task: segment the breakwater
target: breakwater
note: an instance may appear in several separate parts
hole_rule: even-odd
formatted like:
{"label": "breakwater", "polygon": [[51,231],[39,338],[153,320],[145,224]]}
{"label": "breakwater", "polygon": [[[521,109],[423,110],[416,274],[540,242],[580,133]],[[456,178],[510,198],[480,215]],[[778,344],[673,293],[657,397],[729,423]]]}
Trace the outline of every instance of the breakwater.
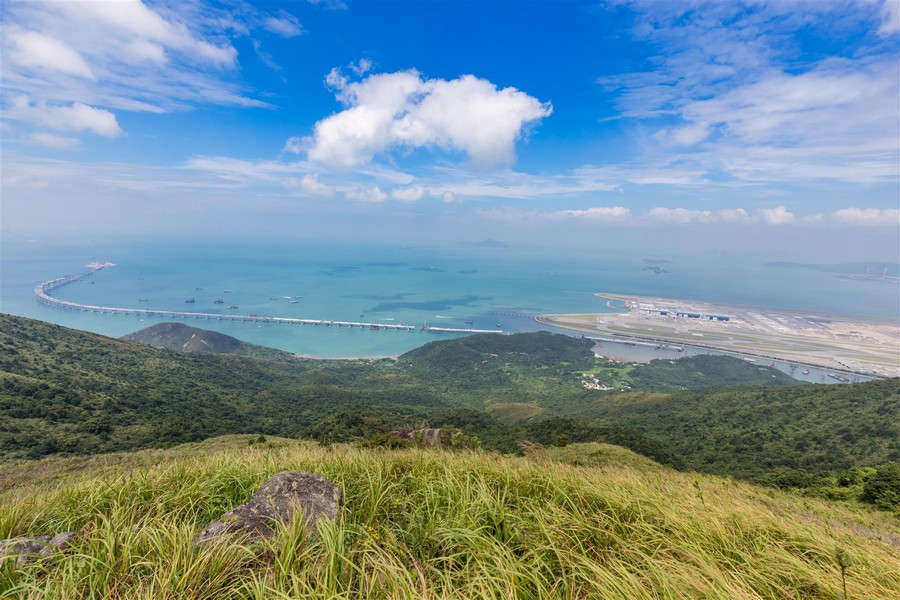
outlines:
{"label": "breakwater", "polygon": [[400,323],[359,322],[336,320],[262,316],[254,314],[243,315],[224,313],[205,313],[201,312],[127,308],[85,304],[66,301],[51,296],[52,291],[61,287],[84,279],[103,269],[106,265],[94,266],[88,271],[74,275],[69,275],[39,283],[35,288],[34,293],[38,301],[46,305],[56,308],[86,312],[150,317],[168,319],[195,319],[225,321],[249,322],[355,328],[373,330],[388,330],[412,332],[452,333],[456,334],[505,333],[498,329],[489,330],[481,329],[405,325]]}

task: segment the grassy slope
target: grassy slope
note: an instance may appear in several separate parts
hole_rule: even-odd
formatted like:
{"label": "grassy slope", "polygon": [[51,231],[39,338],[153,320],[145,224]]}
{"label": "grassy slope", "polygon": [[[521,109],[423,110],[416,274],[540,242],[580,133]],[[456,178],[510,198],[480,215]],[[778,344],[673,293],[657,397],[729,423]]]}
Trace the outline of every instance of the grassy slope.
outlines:
{"label": "grassy slope", "polygon": [[[547,450],[522,458],[485,454],[411,450],[391,452],[336,446],[328,448],[282,439],[250,447],[244,435],[164,450],[83,458],[66,458],[0,466],[0,537],[80,530],[72,551],[16,571],[8,561],[0,570],[0,594],[29,598],[477,598],[840,598],[840,572],[834,557],[838,547],[849,552],[854,561],[847,574],[848,598],[895,598],[900,590],[900,529],[885,516],[809,500],[710,476],[685,475],[651,464],[619,448],[594,445]],[[283,469],[309,470],[329,477],[345,489],[347,505],[339,521],[305,537],[294,524],[271,544],[249,548],[229,546],[195,552],[190,543],[195,532],[227,509],[246,500],[266,477]]]}

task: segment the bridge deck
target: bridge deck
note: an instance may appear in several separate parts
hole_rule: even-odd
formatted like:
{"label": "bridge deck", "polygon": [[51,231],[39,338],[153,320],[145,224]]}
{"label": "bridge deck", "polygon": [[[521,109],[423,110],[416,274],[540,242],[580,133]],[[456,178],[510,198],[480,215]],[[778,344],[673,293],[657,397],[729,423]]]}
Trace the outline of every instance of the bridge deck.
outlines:
{"label": "bridge deck", "polygon": [[165,318],[187,318],[211,320],[228,321],[331,326],[379,330],[414,331],[418,329],[422,331],[441,333],[504,333],[500,330],[488,330],[468,328],[454,328],[405,325],[401,324],[314,319],[219,313],[211,313],[113,307],[76,303],[55,298],[49,294],[52,290],[83,279],[104,267],[99,267],[89,271],[75,275],[69,275],[40,283],[36,287],[34,292],[39,302],[53,307],[79,311]]}

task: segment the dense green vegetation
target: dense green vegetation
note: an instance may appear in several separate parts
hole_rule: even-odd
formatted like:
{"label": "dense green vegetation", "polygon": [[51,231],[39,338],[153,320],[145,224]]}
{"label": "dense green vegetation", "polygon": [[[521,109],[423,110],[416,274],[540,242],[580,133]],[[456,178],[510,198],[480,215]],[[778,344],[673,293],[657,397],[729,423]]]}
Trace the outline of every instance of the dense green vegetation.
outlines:
{"label": "dense green vegetation", "polygon": [[360,385],[360,380],[378,380],[379,365],[355,369],[363,363],[350,362],[339,365],[295,359],[267,360],[213,353],[186,354],[147,347],[21,318],[2,316],[0,326],[0,455],[36,457],[54,453],[87,453],[129,449],[202,439],[227,433],[256,432],[300,436],[313,431],[317,423],[339,407],[356,402],[377,402],[381,417],[401,421],[418,416],[437,401],[416,392],[408,394],[394,386],[389,397],[376,385]]}
{"label": "dense green vegetation", "polygon": [[141,346],[18,317],[0,316],[0,457],[35,458],[51,454],[83,454],[163,446],[230,433],[250,433],[314,439],[328,444],[380,436],[398,427],[426,423],[434,427],[453,426],[478,437],[484,448],[514,454],[523,440],[553,445],[561,436],[573,443],[595,441],[622,445],[670,466],[751,479],[834,498],[859,498],[877,466],[900,459],[900,382],[895,380],[840,386],[782,384],[794,381],[776,371],[727,357],[705,356],[639,365],[622,365],[593,357],[589,341],[544,332],[511,336],[485,335],[433,342],[393,360],[316,361],[289,356],[267,359],[211,353],[184,353]]}
{"label": "dense green vegetation", "polygon": [[[249,436],[234,436],[176,448],[90,457],[57,458],[0,464],[0,538],[76,531],[71,549],[15,569],[13,560],[0,565],[0,595],[21,598],[237,599],[288,598],[592,598],[601,599],[702,598],[783,598],[832,599],[844,597],[840,565],[846,565],[846,599],[890,599],[900,590],[900,531],[891,517],[710,476],[675,472],[619,448],[595,444],[529,450],[525,457],[505,457],[490,453],[409,449],[393,451],[313,444],[269,437],[264,444]],[[326,476],[344,489],[346,505],[336,521],[304,534],[298,519],[271,541],[252,545],[224,544],[196,549],[191,541],[198,530],[250,496],[269,475],[285,469],[307,470]]]}
{"label": "dense green vegetation", "polygon": [[683,458],[687,466],[698,470],[747,478],[758,478],[775,469],[801,469],[813,472],[844,470],[855,466],[872,465],[900,459],[900,379],[847,385],[814,385],[771,388],[750,387],[680,391],[672,394],[661,394],[639,401],[632,398],[610,398],[596,401],[586,412],[593,416],[593,423],[626,425],[664,441],[669,450]]}

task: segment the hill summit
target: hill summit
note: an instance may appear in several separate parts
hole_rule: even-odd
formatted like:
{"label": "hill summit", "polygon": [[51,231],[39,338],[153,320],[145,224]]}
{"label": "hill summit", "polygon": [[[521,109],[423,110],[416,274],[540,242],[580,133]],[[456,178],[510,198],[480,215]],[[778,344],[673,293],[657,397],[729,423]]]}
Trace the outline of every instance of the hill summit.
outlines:
{"label": "hill summit", "polygon": [[225,353],[262,358],[285,358],[292,355],[288,352],[244,342],[236,338],[218,332],[191,327],[182,323],[170,322],[164,322],[137,331],[121,337],[121,339],[149,346],[187,353],[200,352],[206,352]]}

